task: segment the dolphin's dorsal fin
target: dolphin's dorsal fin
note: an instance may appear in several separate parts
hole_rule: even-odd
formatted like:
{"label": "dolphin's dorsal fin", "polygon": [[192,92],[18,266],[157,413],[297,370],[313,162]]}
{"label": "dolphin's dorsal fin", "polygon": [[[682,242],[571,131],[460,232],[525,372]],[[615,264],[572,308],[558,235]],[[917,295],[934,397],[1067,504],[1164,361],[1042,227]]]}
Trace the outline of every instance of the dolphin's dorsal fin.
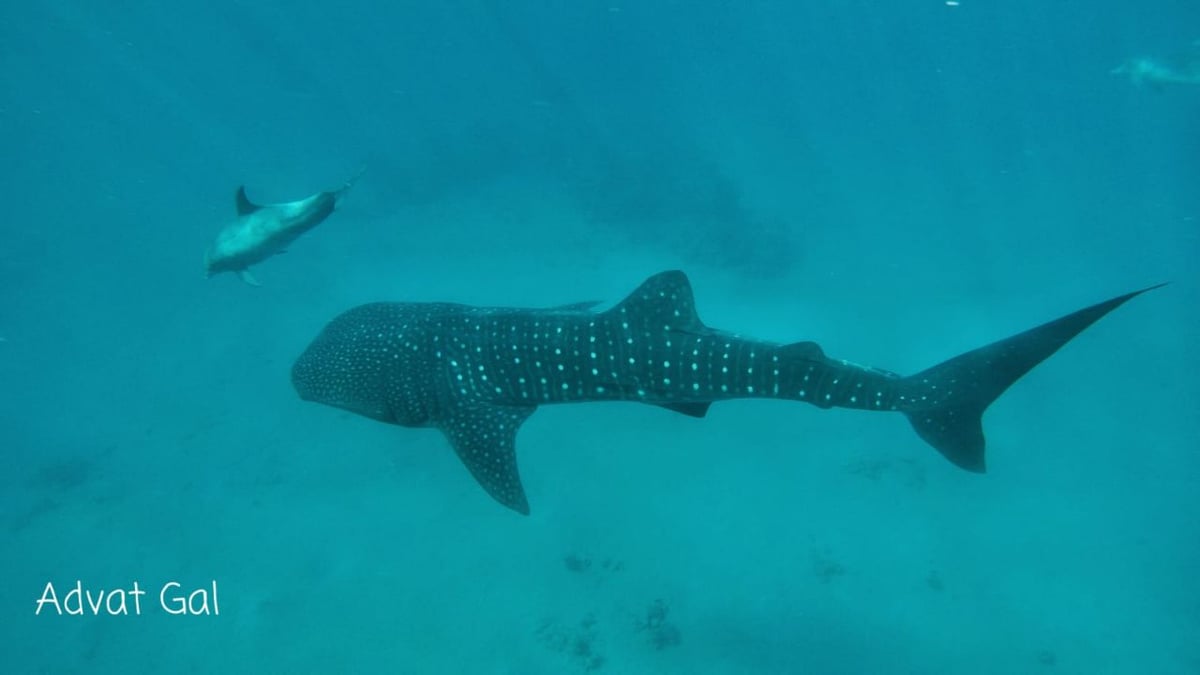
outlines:
{"label": "dolphin's dorsal fin", "polygon": [[247,196],[244,185],[238,188],[235,198],[236,211],[239,216],[243,216],[252,213],[262,207],[251,202]]}
{"label": "dolphin's dorsal fin", "polygon": [[515,437],[520,425],[536,408],[531,406],[527,407],[495,405],[481,402],[461,402],[452,405],[448,414],[436,424],[444,433],[464,464],[488,494],[505,506],[527,516],[530,512],[528,502],[521,483],[515,453]]}
{"label": "dolphin's dorsal fin", "polygon": [[693,333],[708,333],[709,329],[701,321],[695,309],[693,292],[688,279],[682,271],[675,270],[660,273],[649,278],[613,309],[609,310],[633,324],[648,330],[665,330]]}

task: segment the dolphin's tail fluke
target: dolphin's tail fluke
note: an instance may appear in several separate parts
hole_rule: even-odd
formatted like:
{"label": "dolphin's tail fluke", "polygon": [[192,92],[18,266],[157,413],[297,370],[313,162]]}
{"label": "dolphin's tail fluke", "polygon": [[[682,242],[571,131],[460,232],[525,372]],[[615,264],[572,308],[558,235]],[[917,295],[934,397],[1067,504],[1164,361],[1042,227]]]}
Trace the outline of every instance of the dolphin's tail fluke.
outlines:
{"label": "dolphin's tail fluke", "polygon": [[900,387],[904,392],[900,408],[920,436],[953,463],[967,470],[981,473],[986,470],[984,437],[981,418],[988,406],[1021,377],[1089,326],[1135,296],[1163,285],[1159,284],[1096,304],[1008,338],[960,355],[903,380]]}

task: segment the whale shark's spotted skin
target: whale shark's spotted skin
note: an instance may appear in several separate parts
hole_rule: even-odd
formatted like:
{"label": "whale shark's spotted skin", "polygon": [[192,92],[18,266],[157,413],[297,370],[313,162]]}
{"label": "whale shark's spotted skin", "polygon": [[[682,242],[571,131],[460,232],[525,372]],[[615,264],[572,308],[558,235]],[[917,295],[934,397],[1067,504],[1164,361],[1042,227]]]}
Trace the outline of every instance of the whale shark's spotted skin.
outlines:
{"label": "whale shark's spotted skin", "polygon": [[407,426],[433,426],[442,430],[472,474],[495,499],[522,514],[530,511],[514,458],[516,431],[538,405],[599,400],[639,401],[702,418],[712,402],[735,398],[779,398],[805,401],[818,406],[898,411],[907,415],[920,436],[957,464],[972,471],[984,471],[983,409],[1018,378],[1083,329],[1139,292],[1121,296],[956,358],[910,377],[827,358],[815,343],[773,344],[718,331],[703,325],[696,312],[690,285],[682,272],[673,271],[654,276],[618,305],[604,312],[591,312],[594,302],[549,309],[483,308],[444,303],[374,303],[351,309],[332,321],[294,364],[291,379],[302,398],[346,409],[383,422]]}

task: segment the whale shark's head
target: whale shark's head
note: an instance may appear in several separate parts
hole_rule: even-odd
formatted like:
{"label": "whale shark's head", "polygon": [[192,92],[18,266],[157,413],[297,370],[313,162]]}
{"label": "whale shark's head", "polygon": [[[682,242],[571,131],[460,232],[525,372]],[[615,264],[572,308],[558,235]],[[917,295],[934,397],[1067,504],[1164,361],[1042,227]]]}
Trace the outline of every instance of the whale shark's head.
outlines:
{"label": "whale shark's head", "polygon": [[419,426],[427,423],[429,402],[420,395],[429,391],[426,386],[428,369],[423,350],[416,344],[412,319],[405,311],[406,305],[395,303],[374,303],[351,309],[331,321],[296,360],[291,371],[292,383],[301,399],[336,407],[383,422],[408,426]]}
{"label": "whale shark's head", "polygon": [[361,331],[353,330],[342,316],[322,331],[297,359],[293,365],[291,375],[293,385],[301,399],[329,405],[385,422],[393,422],[386,404],[382,379],[383,365],[377,362],[375,340]]}

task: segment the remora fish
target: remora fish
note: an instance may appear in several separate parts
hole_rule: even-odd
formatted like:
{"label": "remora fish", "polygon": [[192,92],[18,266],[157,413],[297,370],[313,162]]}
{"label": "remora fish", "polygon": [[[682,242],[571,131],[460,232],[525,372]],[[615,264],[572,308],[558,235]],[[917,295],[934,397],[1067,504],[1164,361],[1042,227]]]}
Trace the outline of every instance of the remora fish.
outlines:
{"label": "remora fish", "polygon": [[350,309],[329,323],[292,366],[292,382],[300,397],[400,426],[440,428],[479,484],[500,503],[525,515],[530,511],[515,459],[515,437],[520,426],[539,405],[607,400],[639,401],[702,418],[712,402],[736,398],[776,398],[804,401],[822,408],[838,407],[899,412],[906,416],[919,436],[955,464],[974,473],[985,471],[982,413],[1009,386],[1091,324],[1146,289],[1122,295],[962,355],[909,377],[830,358],[813,341],[781,345],[745,338],[709,328],[698,318],[689,281],[681,271],[654,275],[614,308],[596,313],[591,302],[550,309],[485,308],[443,303],[373,303]]}
{"label": "remora fish", "polygon": [[272,256],[285,252],[287,246],[300,236],[325,220],[334,210],[339,201],[352,186],[362,171],[337,190],[321,192],[293,202],[259,205],[250,201],[243,186],[238,187],[235,197],[237,218],[223,229],[205,255],[206,278],[224,271],[235,272],[243,281],[256,286],[260,285],[250,274],[247,268]]}

